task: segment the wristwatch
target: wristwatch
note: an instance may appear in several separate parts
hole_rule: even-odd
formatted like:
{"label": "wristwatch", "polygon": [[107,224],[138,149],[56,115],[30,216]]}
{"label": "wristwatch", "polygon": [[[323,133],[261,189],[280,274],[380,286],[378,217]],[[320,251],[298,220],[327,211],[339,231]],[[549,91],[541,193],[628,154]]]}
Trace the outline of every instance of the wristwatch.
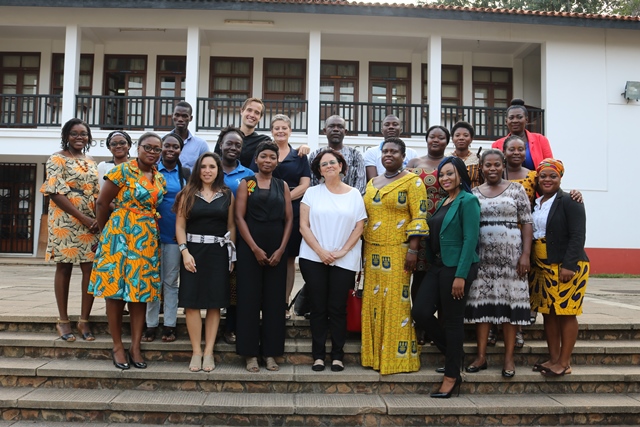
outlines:
{"label": "wristwatch", "polygon": [[187,249],[187,247],[186,243],[183,243],[178,245],[180,252],[185,251],[183,250]]}

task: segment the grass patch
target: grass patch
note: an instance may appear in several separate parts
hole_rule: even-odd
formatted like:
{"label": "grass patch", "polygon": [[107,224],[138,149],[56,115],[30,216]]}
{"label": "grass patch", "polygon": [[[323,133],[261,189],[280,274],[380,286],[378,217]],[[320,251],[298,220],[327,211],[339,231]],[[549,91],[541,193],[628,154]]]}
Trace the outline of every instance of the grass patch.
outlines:
{"label": "grass patch", "polygon": [[597,278],[632,278],[637,279],[635,278],[640,278],[640,275],[631,274],[617,273],[603,273],[601,274],[590,274],[590,277]]}

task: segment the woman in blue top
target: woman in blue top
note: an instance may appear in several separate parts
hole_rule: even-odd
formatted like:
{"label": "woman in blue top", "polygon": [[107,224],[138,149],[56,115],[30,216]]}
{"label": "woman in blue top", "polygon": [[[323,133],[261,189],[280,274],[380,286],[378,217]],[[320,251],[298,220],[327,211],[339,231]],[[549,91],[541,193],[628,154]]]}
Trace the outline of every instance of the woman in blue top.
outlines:
{"label": "woman in blue top", "polygon": [[[418,291],[411,313],[417,325],[424,329],[438,348],[445,356],[444,378],[438,392],[430,394],[435,398],[449,398],[462,381],[460,371],[462,365],[464,332],[464,315],[467,296],[472,283],[477,276],[479,257],[477,251],[480,222],[480,207],[478,199],[471,192],[471,182],[464,162],[456,157],[446,157],[438,167],[438,180],[441,188],[449,194],[438,206],[435,212],[428,221],[430,237],[426,248],[430,266]],[[434,315],[437,310],[441,318],[437,319]]]}
{"label": "woman in blue top", "polygon": [[[175,237],[176,215],[172,210],[173,205],[177,194],[186,184],[190,173],[189,169],[182,167],[179,157],[184,144],[183,138],[174,133],[169,133],[162,138],[162,149],[161,160],[158,166],[158,170],[165,178],[167,192],[158,208],[160,215],[158,222],[161,246],[161,274],[164,309],[164,323],[162,335],[162,342],[172,342],[176,340],[176,327],[178,303],[178,281],[180,270],[180,263],[181,257]],[[154,341],[159,323],[160,301],[154,301],[147,304],[146,319],[147,328],[142,337],[142,341],[147,342]]]}

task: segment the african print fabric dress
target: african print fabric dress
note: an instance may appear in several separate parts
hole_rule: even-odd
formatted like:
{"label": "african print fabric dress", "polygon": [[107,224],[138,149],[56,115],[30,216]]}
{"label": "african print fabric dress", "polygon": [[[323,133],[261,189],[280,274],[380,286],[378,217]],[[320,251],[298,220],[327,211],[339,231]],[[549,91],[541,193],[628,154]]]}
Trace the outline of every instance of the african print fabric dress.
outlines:
{"label": "african print fabric dress", "polygon": [[368,218],[363,233],[365,244],[365,273],[362,314],[362,365],[377,370],[383,375],[404,372],[411,372],[420,370],[420,355],[411,316],[410,289],[411,272],[405,272],[404,265],[408,247],[408,239],[413,236],[424,236],[428,234],[428,227],[426,222],[427,208],[426,191],[422,180],[414,174],[408,174],[379,189],[374,187],[371,180],[368,184],[364,198]]}
{"label": "african print fabric dress", "polygon": [[532,207],[535,200],[536,194],[536,179],[537,175],[536,171],[532,170],[533,171],[529,171],[526,177],[522,179],[514,179],[509,181],[520,183],[522,185],[530,201]]}
{"label": "african print fabric dress", "polygon": [[[93,160],[67,157],[60,154],[54,154],[46,162],[46,179],[39,191],[47,196],[57,194],[67,197],[74,207],[89,217],[95,218],[95,208],[99,190],[97,166]],[[59,208],[50,198],[48,216],[48,243],[45,257],[47,261],[51,260],[57,263],[85,263],[94,261],[94,254],[92,247],[98,240],[98,235],[90,232],[88,228],[78,219]]]}
{"label": "african print fabric dress", "polygon": [[[443,198],[447,196],[447,192],[441,189],[437,178],[437,169],[431,170],[424,168],[407,168],[407,170],[419,176],[425,186],[427,194],[427,221],[435,211],[438,204]],[[416,265],[416,272],[425,272],[428,268],[429,264],[426,255],[426,249],[427,241],[424,237],[420,242],[417,264]]]}
{"label": "african print fabric dress", "polygon": [[516,269],[518,261],[522,253],[522,236],[520,228],[522,224],[532,223],[531,210],[525,191],[520,184],[511,182],[502,193],[494,197],[483,196],[478,186],[471,191],[478,197],[481,207],[479,253],[480,260],[477,278],[470,287],[465,313],[465,323],[482,323],[524,325],[530,325],[530,306],[528,281],[518,276]]}
{"label": "african print fabric dress", "polygon": [[114,200],[116,206],[104,228],[94,263],[89,286],[89,293],[93,293],[95,297],[119,299],[129,302],[149,302],[159,300],[161,291],[160,268],[159,235],[156,220],[157,213],[156,208],[161,202],[166,189],[164,176],[154,168],[152,182],[139,170],[137,159],[117,166],[104,176],[119,187],[120,191]]}

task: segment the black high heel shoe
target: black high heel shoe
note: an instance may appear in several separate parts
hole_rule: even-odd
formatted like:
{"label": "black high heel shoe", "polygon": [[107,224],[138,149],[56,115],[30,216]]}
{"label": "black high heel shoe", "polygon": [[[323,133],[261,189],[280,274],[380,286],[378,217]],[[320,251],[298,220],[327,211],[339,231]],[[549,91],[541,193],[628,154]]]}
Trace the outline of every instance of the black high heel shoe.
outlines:
{"label": "black high heel shoe", "polygon": [[119,369],[126,370],[130,369],[130,367],[129,363],[126,362],[122,363],[117,362],[115,358],[115,353],[112,349],[112,360],[115,367]]}
{"label": "black high heel shoe", "polygon": [[457,389],[457,396],[459,396],[460,390],[460,386],[462,382],[462,378],[463,377],[459,376],[456,379],[455,384],[449,392],[439,392],[432,393],[431,392],[430,397],[435,398],[450,398],[455,390]]}
{"label": "black high heel shoe", "polygon": [[127,352],[129,363],[138,369],[146,369],[147,367],[147,363],[143,361],[144,362],[138,362],[134,361],[132,357],[130,352]]}

